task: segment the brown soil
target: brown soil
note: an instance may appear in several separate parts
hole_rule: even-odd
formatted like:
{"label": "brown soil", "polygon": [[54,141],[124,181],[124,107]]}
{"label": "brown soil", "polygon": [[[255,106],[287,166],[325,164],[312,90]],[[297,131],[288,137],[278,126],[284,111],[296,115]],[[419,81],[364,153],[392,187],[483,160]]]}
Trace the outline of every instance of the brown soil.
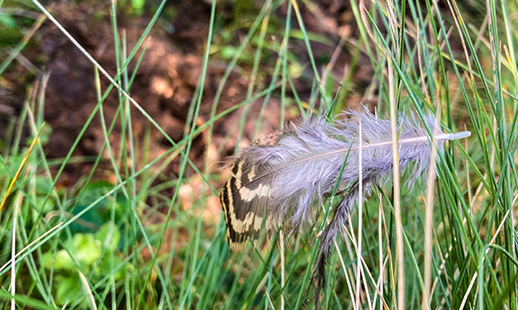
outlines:
{"label": "brown soil", "polygon": [[[43,117],[53,131],[45,148],[48,158],[60,158],[66,156],[96,107],[98,102],[95,85],[94,66],[48,19],[28,46],[12,64],[0,82],[1,107],[7,107],[7,111],[0,110],[0,114],[15,116],[19,114],[28,95],[27,86],[46,77],[48,81],[44,88],[45,94]],[[131,95],[154,121],[160,125],[175,143],[183,138],[188,113],[201,72],[210,16],[210,6],[203,0],[169,4],[177,13],[170,25],[175,32],[167,33],[160,23],[154,27],[149,40],[145,42],[147,49],[131,87]],[[55,3],[50,6],[52,14],[107,71],[112,77],[116,75],[115,52],[109,2],[93,2],[76,4]],[[308,30],[330,40],[336,44],[311,43],[319,66],[327,64],[335,51],[329,46],[336,46],[341,37],[348,38],[356,36],[352,13],[346,1],[327,0],[311,10],[303,7],[302,12]],[[205,152],[209,152],[209,160],[215,163],[233,153],[236,141],[225,139],[229,132],[235,132],[242,110],[238,110],[215,124],[212,142],[220,148],[207,150],[207,131],[195,138],[189,158],[203,170]],[[226,68],[226,64],[214,55],[209,63],[197,124],[201,125],[209,119],[216,92]],[[243,101],[246,95],[250,68],[241,67],[231,74],[225,85],[216,112],[223,111]],[[135,141],[143,141],[147,131],[151,134],[150,155],[162,154],[173,146],[159,131],[155,129],[141,112],[131,107],[133,133]],[[99,112],[97,112],[75,149],[73,156],[86,156],[99,154],[105,141]],[[133,49],[151,17],[127,17],[122,12],[117,21],[121,34],[125,36],[129,50]],[[309,101],[313,81],[305,76],[312,76],[306,49],[302,41],[290,44],[290,51],[296,54],[302,63],[307,64],[302,78],[295,80],[298,95]],[[273,97],[268,104],[263,122],[265,131],[272,131],[279,127],[279,101]],[[109,127],[120,106],[120,100],[116,90],[112,90],[102,105],[106,126]],[[372,74],[368,60],[362,59],[354,74],[355,87],[363,88],[371,82]],[[91,163],[67,165],[62,179],[73,185],[79,177],[89,173]],[[348,73],[350,58],[346,46],[337,54],[332,73],[338,79]],[[110,144],[116,150],[119,146],[121,127],[118,123],[110,137]],[[242,143],[248,144],[255,125],[255,121],[247,125]],[[172,177],[178,173],[178,160],[163,172]],[[223,10],[218,13],[225,23],[233,23],[232,17]],[[362,100],[361,96],[351,93],[348,100],[350,106]],[[249,115],[258,115],[262,99],[253,105]],[[133,72],[140,51],[129,64],[129,72]],[[107,159],[97,171],[110,170],[110,164]],[[274,13],[281,18],[286,14],[285,5]],[[101,83],[104,92],[110,83],[102,76]],[[245,35],[244,30],[237,30],[235,34],[237,40]],[[5,132],[7,122],[0,122],[0,133]],[[262,85],[268,85],[268,77],[263,77]],[[295,16],[292,16],[293,24],[297,25]],[[210,169],[217,169],[219,165],[212,165]],[[101,173],[100,178],[111,177]],[[277,59],[273,59],[271,64],[272,68]],[[28,62],[21,61],[23,56]]]}

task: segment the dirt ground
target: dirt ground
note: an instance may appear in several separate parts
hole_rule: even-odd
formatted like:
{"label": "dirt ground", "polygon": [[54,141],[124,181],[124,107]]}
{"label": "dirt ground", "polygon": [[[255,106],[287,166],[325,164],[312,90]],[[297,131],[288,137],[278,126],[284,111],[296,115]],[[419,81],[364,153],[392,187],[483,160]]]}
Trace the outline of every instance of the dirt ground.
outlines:
{"label": "dirt ground", "polygon": [[[98,103],[93,65],[52,22],[46,19],[30,39],[28,44],[0,77],[0,141],[11,141],[10,137],[13,121],[18,122],[25,103],[34,107],[34,115],[43,109],[43,119],[52,131],[45,146],[47,158],[62,158],[67,155]],[[175,143],[183,138],[186,121],[203,65],[203,54],[206,47],[210,20],[210,3],[202,0],[169,2],[144,43],[146,50],[133,81],[130,94]],[[330,91],[336,91],[345,76],[352,75],[344,106],[349,107],[377,102],[377,88],[369,58],[361,52],[355,65],[351,66],[352,52],[360,34],[348,0],[322,0],[312,7],[300,6],[306,30],[313,36],[311,47],[320,75],[327,66],[335,84]],[[93,0],[79,3],[55,2],[48,4],[49,11],[98,62],[113,78],[117,73],[110,2]],[[239,46],[260,9],[260,4],[249,5],[236,17],[236,9],[228,3],[218,3],[216,24],[209,61],[197,125],[203,124],[209,119],[217,91],[230,60],[224,57],[223,47]],[[207,149],[207,130],[195,138],[189,157],[199,169],[204,169],[206,152],[212,164],[209,168],[214,172],[221,168],[223,161],[233,154],[236,144],[234,132],[244,109],[240,108],[215,123],[212,135],[214,148]],[[252,70],[252,62],[240,61],[225,83],[217,108],[218,113],[241,103],[246,97]],[[298,97],[308,103],[314,90],[314,75],[303,39],[290,39],[288,50],[302,66],[302,72],[293,81]],[[155,129],[141,112],[131,107],[134,141],[143,141],[146,135],[150,134],[149,154],[158,155],[170,150],[171,144],[159,131]],[[128,52],[134,47],[152,18],[151,14],[136,15],[125,8],[118,8],[117,22],[120,36],[125,38]],[[75,148],[73,155],[81,157],[95,156],[101,152],[105,140],[98,111]],[[279,44],[280,38],[268,32],[261,62],[259,78],[254,83],[254,94],[268,87],[278,55],[267,48],[270,43]],[[280,121],[280,92],[274,92],[260,122],[263,135],[278,130]],[[67,165],[61,179],[64,186],[75,184],[80,177],[89,173],[93,165],[86,160],[79,163]],[[102,105],[105,121],[108,127],[116,115],[121,100],[116,90],[112,89]],[[241,145],[245,146],[251,142],[263,98],[252,104]],[[273,11],[269,22],[276,29],[283,29],[288,7],[285,3]],[[96,178],[107,179],[113,176],[111,165],[107,159],[96,172]],[[115,152],[119,147],[121,128],[118,122],[110,136],[110,143]],[[167,167],[163,174],[173,178],[178,174],[178,160]],[[133,72],[142,47],[129,64],[129,73]],[[101,77],[101,89],[105,92],[110,84],[106,78]],[[30,15],[32,23],[41,13],[35,10],[23,14]],[[296,30],[300,27],[292,11],[292,29]],[[286,114],[287,119],[297,118],[297,111]],[[288,85],[286,97],[295,98]],[[31,136],[25,124],[24,137]],[[44,101],[38,97],[43,92]]]}
{"label": "dirt ground", "polygon": [[[48,158],[61,158],[66,156],[98,102],[96,91],[93,64],[47,19],[19,56],[10,66],[0,81],[1,102],[0,119],[11,119],[19,115],[25,102],[31,97],[31,89],[44,89],[43,117],[53,131],[45,148]],[[165,131],[176,142],[182,139],[188,111],[201,73],[210,17],[210,4],[200,0],[167,4],[166,8],[177,12],[170,21],[161,18],[151,32],[150,38],[145,42],[147,49],[131,87],[131,95],[141,106]],[[89,2],[76,4],[56,2],[48,6],[51,12],[78,41],[112,76],[116,75],[114,39],[109,2]],[[331,40],[335,44],[312,43],[316,59],[321,61],[321,68],[329,62],[341,38],[349,38],[357,35],[354,30],[352,12],[346,1],[323,1],[316,10],[301,9],[308,30]],[[199,117],[196,122],[202,125],[209,117],[215,95],[227,65],[216,53],[211,55]],[[241,102],[246,96],[251,68],[242,67],[233,71],[224,87],[217,111],[221,112]],[[216,162],[232,155],[236,142],[224,138],[234,129],[242,111],[238,110],[215,124],[213,135],[215,145],[226,144],[209,158]],[[151,131],[150,154],[161,154],[172,146],[149,122],[140,112],[132,108],[133,135],[136,140],[143,139],[147,131]],[[104,141],[100,117],[95,115],[74,152],[74,156],[99,155]],[[127,42],[128,50],[134,47],[143,31],[149,23],[151,16],[134,17],[121,11],[117,23]],[[278,128],[280,103],[272,96],[262,122],[266,131]],[[113,89],[102,105],[105,121],[109,126],[121,103],[117,92]],[[353,87],[364,87],[370,83],[372,72],[367,60],[360,59],[360,66],[356,67]],[[195,139],[190,157],[199,168],[203,166],[206,149],[206,132]],[[339,79],[348,72],[350,57],[345,43],[334,62],[333,74]],[[62,179],[71,184],[89,171],[91,165],[84,163],[67,166]],[[301,78],[294,81],[301,100],[309,100],[313,83],[310,79]],[[303,41],[291,43],[290,51],[296,54],[302,63],[307,63],[308,57]],[[222,8],[217,12],[224,25],[234,23],[231,9]],[[110,142],[116,149],[120,140],[120,126],[115,126]],[[245,130],[243,143],[248,144],[255,125],[255,120]],[[248,30],[244,27],[237,30],[232,40],[238,43]],[[178,174],[178,163],[173,163],[165,173],[171,175]],[[273,13],[281,19],[286,15],[286,6],[282,6]],[[349,99],[352,105],[362,99],[353,92]],[[103,76],[100,81],[104,92],[110,84]],[[1,121],[0,133],[6,133],[7,121]],[[250,113],[258,112],[261,104],[254,104]],[[136,61],[132,61],[129,66],[132,73]],[[311,68],[308,64],[305,70],[311,75]],[[293,25],[297,27],[296,18],[292,15]],[[268,76],[261,83],[268,86]],[[216,32],[214,40],[220,40]]]}

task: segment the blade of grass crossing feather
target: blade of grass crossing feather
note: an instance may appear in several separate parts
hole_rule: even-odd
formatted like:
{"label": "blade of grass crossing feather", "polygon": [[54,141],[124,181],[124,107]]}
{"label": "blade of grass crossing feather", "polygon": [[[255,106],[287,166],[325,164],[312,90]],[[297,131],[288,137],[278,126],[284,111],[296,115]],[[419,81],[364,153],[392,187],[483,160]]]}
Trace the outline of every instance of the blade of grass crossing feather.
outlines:
{"label": "blade of grass crossing feather", "polygon": [[[329,200],[327,204],[322,222],[319,228],[319,232],[312,250],[311,254],[310,259],[306,268],[300,291],[298,295],[296,305],[294,309],[298,310],[301,304],[303,294],[305,285],[308,279],[317,250],[319,242],[321,237],[320,233],[324,228],[334,199],[338,190],[339,185],[339,181],[344,171],[345,166],[348,160],[353,141],[352,140],[349,149],[346,155],[343,163],[340,169],[337,177],[337,181],[335,184]],[[315,296],[315,298],[319,298],[319,296]]]}
{"label": "blade of grass crossing feather", "polygon": [[25,165],[34,146],[38,140],[40,134],[45,124],[46,123],[43,123],[40,128],[37,134],[33,139],[20,165],[5,194],[1,202],[0,203],[0,211],[1,211],[8,197],[12,190],[22,171]]}
{"label": "blade of grass crossing feather", "polygon": [[[430,163],[428,171],[425,210],[425,236],[424,240],[425,244],[424,265],[424,287],[422,301],[421,305],[423,310],[426,310],[430,308],[431,285],[432,271],[431,261],[433,253],[432,226],[433,224],[433,209],[434,193],[436,161],[436,156],[437,148],[435,139],[433,138]],[[438,106],[434,128],[434,135],[436,135],[439,124],[440,110],[440,106]]]}
{"label": "blade of grass crossing feather", "polygon": [[[403,231],[401,215],[400,195],[400,182],[399,159],[399,147],[398,143],[399,139],[399,132],[397,126],[397,119],[396,112],[397,108],[395,98],[395,89],[393,65],[399,65],[394,62],[388,62],[387,65],[389,86],[388,86],[390,110],[390,114],[392,138],[393,170],[393,201],[395,212],[396,238],[396,244],[398,279],[398,285],[397,289],[398,293],[397,298],[397,307],[401,309],[405,307],[405,277],[404,258],[403,235]],[[387,48],[387,56],[394,57]],[[399,75],[402,79],[402,74]]]}
{"label": "blade of grass crossing feather", "polygon": [[[356,247],[356,260],[357,258],[355,300],[357,307],[360,303],[360,299],[361,279],[365,277],[362,276],[361,262],[362,252],[362,245],[363,209],[363,197],[362,199],[363,191],[363,182],[362,147],[363,142],[362,127],[362,123],[360,118],[358,126],[358,133],[359,137],[358,140],[358,146],[359,150],[358,155],[358,182],[359,186],[358,193],[358,221]],[[342,177],[340,175],[339,179]]]}

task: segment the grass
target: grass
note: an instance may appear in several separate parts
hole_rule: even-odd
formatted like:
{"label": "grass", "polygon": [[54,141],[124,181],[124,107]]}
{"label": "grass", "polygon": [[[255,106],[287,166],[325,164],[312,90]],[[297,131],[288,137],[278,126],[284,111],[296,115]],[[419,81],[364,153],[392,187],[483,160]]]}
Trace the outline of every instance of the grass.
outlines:
{"label": "grass", "polygon": [[[236,153],[244,136],[261,136],[272,99],[278,99],[281,129],[286,119],[316,111],[328,113],[330,119],[346,107],[357,83],[351,71],[331,71],[333,61],[321,65],[311,49],[318,40],[340,52],[347,47],[351,55],[350,69],[360,68],[360,58],[370,61],[372,81],[360,91],[364,102],[374,101],[378,116],[396,121],[396,114],[437,115],[446,131],[464,131],[464,126],[473,133],[468,140],[448,143],[438,154],[438,164],[411,189],[404,185],[405,175],[394,174],[395,181],[377,188],[366,202],[351,212],[350,221],[337,241],[327,271],[328,284],[322,292],[320,306],[326,309],[518,309],[518,279],[517,218],[518,183],[517,164],[518,74],[516,56],[516,1],[485,2],[482,24],[471,23],[461,2],[447,1],[440,7],[432,1],[396,1],[350,2],[357,36],[342,35],[339,43],[307,30],[301,8],[305,6],[308,14],[318,17],[319,9],[308,1],[271,1],[266,1],[243,27],[245,34],[234,46],[220,38],[231,37],[217,19],[220,2],[213,1],[201,76],[188,115],[183,139],[175,142],[146,111],[145,106],[130,97],[135,71],[128,69],[129,62],[138,66],[146,49],[146,41],[166,3],[161,2],[135,48],[128,50],[123,31],[117,26],[117,5],[111,7],[117,74],[112,78],[94,59],[98,103],[65,158],[48,159],[43,148],[50,132],[44,120],[46,78],[42,78],[28,95],[22,112],[11,119],[0,150],[0,193],[5,202],[0,212],[0,308],[67,309],[308,309],[314,305],[314,283],[310,282],[317,230],[286,238],[281,232],[265,243],[262,235],[256,248],[249,246],[244,253],[230,254],[225,239],[225,225],[215,197],[228,172],[220,172],[206,151],[203,166],[198,166],[189,158],[195,138],[205,132],[207,149],[221,152],[225,146],[215,143],[215,125],[237,114],[239,119],[223,141],[236,141]],[[207,121],[198,124],[208,65],[226,50],[226,69]],[[103,149],[93,158],[77,158],[73,154],[93,118],[102,118]],[[217,109],[230,73],[238,71],[249,82],[245,100],[226,110]],[[150,133],[138,138],[133,136],[132,113],[138,113],[173,146],[160,156],[149,151]],[[67,190],[58,183],[63,170],[75,162],[90,162],[91,172]],[[44,19],[40,16],[0,66],[2,73],[24,49]],[[116,120],[103,119],[103,102],[110,92],[117,92],[120,97]],[[22,137],[22,128],[30,128],[30,137],[40,137],[30,153]],[[97,179],[101,162],[109,162],[113,181]],[[164,167],[177,159],[180,173],[171,179],[163,176]],[[296,81],[314,81],[310,95],[297,93]],[[39,1],[32,3],[55,24],[59,24]],[[235,19],[251,8],[238,0]],[[101,75],[111,80],[110,88],[101,89]],[[110,140],[116,127],[122,131],[120,141]],[[253,133],[245,133],[247,122],[255,122]],[[283,19],[278,12],[281,6],[289,13]],[[321,216],[316,225],[325,223]]]}

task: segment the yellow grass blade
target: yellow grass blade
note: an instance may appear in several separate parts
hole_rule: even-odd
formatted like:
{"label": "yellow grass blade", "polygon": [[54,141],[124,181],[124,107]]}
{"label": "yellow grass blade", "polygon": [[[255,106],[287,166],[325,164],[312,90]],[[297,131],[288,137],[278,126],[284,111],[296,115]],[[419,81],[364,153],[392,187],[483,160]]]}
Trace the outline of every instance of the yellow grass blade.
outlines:
{"label": "yellow grass blade", "polygon": [[6,193],[0,204],[0,211],[1,211],[14,185],[22,171],[33,148],[45,124],[46,123],[43,123],[39,130],[37,134],[34,138],[21,163],[19,168],[10,184],[9,188],[8,188]]}

